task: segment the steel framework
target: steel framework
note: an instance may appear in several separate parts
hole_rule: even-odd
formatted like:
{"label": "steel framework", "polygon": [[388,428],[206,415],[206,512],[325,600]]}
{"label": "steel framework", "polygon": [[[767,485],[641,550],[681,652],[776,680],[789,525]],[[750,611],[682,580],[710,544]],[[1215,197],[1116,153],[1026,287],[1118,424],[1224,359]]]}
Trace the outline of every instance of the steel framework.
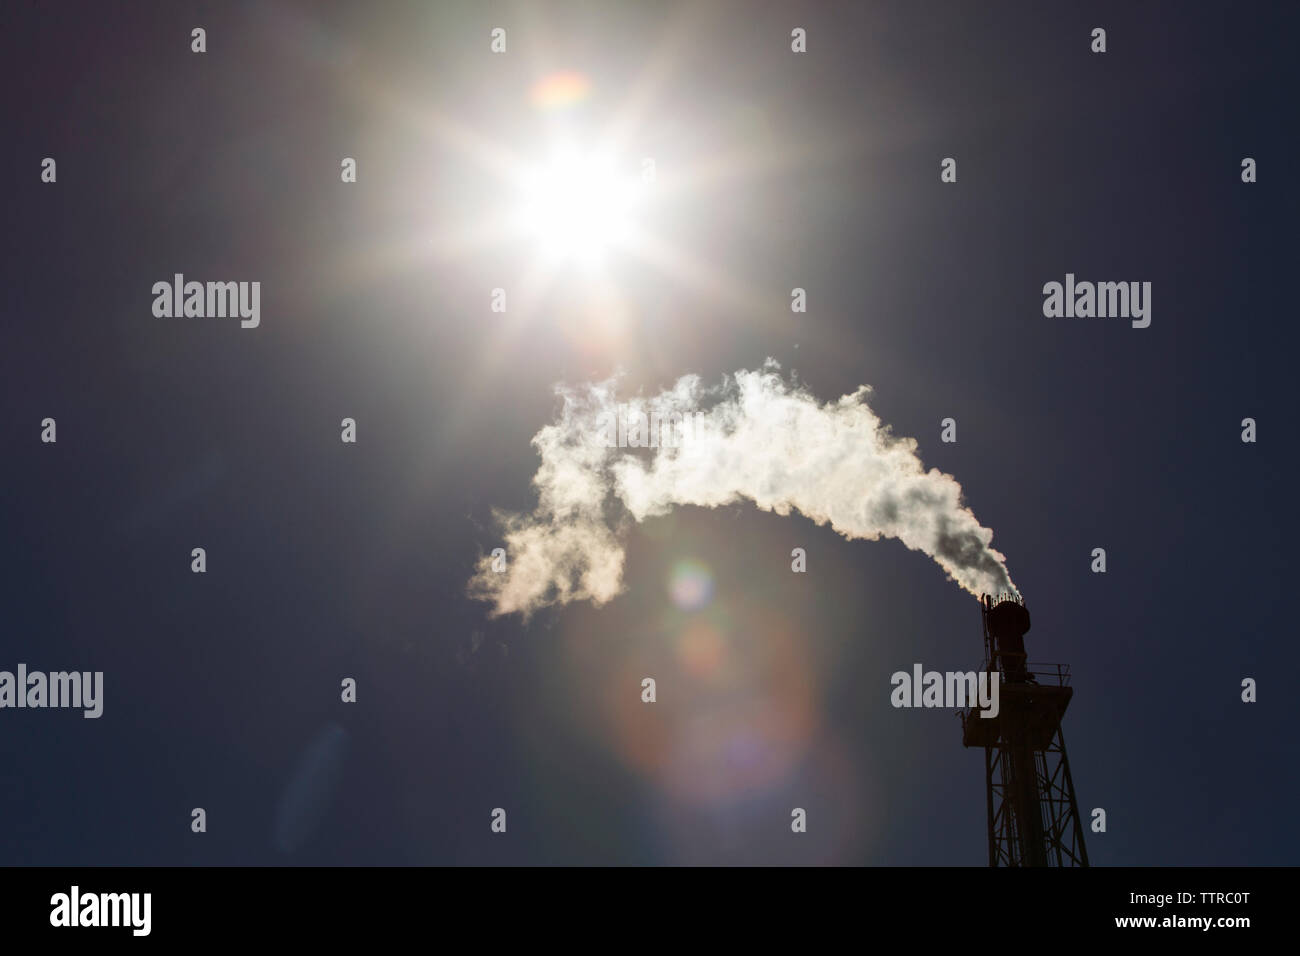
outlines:
{"label": "steel framework", "polygon": [[1061,724],[1072,695],[1068,666],[1028,663],[1022,637],[1029,628],[1029,614],[1020,598],[1003,594],[996,604],[987,594],[981,601],[985,648],[983,670],[1000,683],[997,716],[983,717],[977,704],[961,712],[964,747],[984,747],[989,866],[1089,866]]}

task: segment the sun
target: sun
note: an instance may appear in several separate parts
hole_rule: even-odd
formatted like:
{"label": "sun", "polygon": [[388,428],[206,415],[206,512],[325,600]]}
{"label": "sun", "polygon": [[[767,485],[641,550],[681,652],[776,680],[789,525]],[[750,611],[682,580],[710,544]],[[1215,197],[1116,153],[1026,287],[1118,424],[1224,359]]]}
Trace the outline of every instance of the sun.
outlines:
{"label": "sun", "polygon": [[644,197],[644,185],[640,176],[601,152],[584,153],[575,147],[567,146],[556,149],[548,161],[524,176],[521,185],[516,226],[538,244],[540,256],[551,264],[571,262],[590,267],[601,265],[609,251],[628,242],[634,232],[636,216]]}

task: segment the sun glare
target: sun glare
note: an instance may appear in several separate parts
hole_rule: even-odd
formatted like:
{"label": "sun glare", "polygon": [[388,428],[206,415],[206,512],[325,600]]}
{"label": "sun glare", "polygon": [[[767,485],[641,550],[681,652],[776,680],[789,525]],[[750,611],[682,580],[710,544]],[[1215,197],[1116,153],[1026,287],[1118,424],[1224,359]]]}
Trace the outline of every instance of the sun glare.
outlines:
{"label": "sun glare", "polygon": [[626,240],[630,234],[635,211],[642,194],[641,181],[632,171],[619,169],[609,158],[597,155],[585,155],[572,149],[557,151],[548,164],[528,177],[524,185],[519,221],[521,229],[539,243],[542,256],[553,262],[573,260],[588,266],[600,264],[608,250]]}

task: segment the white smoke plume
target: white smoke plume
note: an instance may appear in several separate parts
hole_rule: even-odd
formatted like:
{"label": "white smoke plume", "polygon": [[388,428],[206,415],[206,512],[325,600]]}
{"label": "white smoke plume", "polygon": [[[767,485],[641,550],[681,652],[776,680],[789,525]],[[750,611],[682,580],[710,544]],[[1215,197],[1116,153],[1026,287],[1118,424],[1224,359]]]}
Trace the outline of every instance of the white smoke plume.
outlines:
{"label": "white smoke plume", "polygon": [[[625,399],[620,416],[613,380],[578,387],[556,386],[564,404],[558,421],[541,429],[532,440],[542,459],[534,480],[540,499],[532,514],[495,513],[505,535],[506,569],[494,572],[492,556],[483,557],[469,585],[470,596],[493,604],[492,617],[519,612],[526,618],[543,606],[585,599],[601,606],[622,591],[624,540],[632,524],[685,505],[716,507],[747,499],[761,509],[787,516],[793,509],[851,539],[893,538],[932,557],[956,583],[973,594],[1015,592],[1002,555],[990,547],[992,535],[962,503],[962,489],[953,477],[921,465],[914,438],[895,438],[866,404],[869,386],[824,405],[799,385],[786,382],[771,358],[758,370],[737,372],[715,387],[703,386],[698,376],[688,375],[657,397]],[[628,446],[654,439],[660,447],[628,449],[615,440],[615,421],[628,421]],[[644,425],[653,416],[664,425],[646,435]],[[684,423],[670,435],[669,421]]]}

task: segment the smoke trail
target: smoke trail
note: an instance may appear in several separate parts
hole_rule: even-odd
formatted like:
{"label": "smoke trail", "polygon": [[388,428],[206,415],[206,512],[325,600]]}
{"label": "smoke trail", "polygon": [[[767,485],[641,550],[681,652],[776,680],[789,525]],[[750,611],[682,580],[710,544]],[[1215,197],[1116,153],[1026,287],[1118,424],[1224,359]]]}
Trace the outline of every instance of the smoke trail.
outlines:
{"label": "smoke trail", "polygon": [[[470,596],[493,603],[492,617],[517,612],[527,617],[542,606],[584,599],[601,606],[620,593],[624,558],[623,541],[632,522],[667,513],[676,505],[719,506],[745,499],[782,516],[797,511],[851,539],[893,538],[932,557],[956,583],[973,594],[1015,592],[1002,555],[990,547],[992,535],[961,502],[961,487],[953,477],[921,465],[913,438],[895,438],[866,405],[869,386],[823,405],[799,385],[784,382],[776,362],[769,358],[761,370],[736,372],[717,387],[704,387],[696,375],[683,376],[671,389],[652,399],[627,399],[620,417],[612,380],[576,388],[557,386],[563,405],[559,421],[540,430],[532,441],[542,459],[534,480],[540,503],[530,515],[496,513],[504,533],[507,569],[493,572],[491,557],[484,557],[469,584]],[[660,439],[658,448],[618,448],[615,421],[627,420],[627,445]],[[664,424],[645,435],[647,421],[680,423],[675,430]]]}

